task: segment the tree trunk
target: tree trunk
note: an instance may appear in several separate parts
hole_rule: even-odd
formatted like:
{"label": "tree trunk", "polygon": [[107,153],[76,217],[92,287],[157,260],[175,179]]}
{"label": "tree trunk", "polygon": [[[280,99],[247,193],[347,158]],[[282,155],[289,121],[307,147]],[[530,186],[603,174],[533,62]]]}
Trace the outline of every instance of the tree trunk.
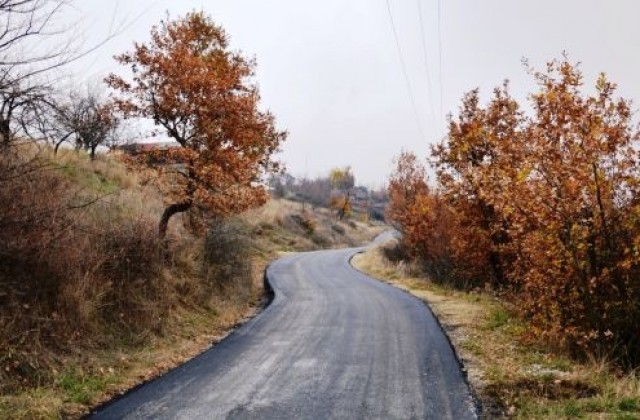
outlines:
{"label": "tree trunk", "polygon": [[55,141],[54,148],[54,155],[57,155],[59,149],[62,144],[67,141],[67,140],[71,135],[71,133],[69,133],[64,136],[56,142]]}
{"label": "tree trunk", "polygon": [[1,119],[0,122],[0,136],[2,139],[2,143],[5,145],[9,145],[11,141],[11,134],[10,123],[8,119]]}
{"label": "tree trunk", "polygon": [[95,160],[96,156],[96,152],[97,146],[92,146],[94,145],[90,146],[90,160]]}
{"label": "tree trunk", "polygon": [[339,209],[338,213],[339,219],[340,220],[342,221],[346,215],[350,205],[350,196],[349,192],[346,192],[344,201],[343,206]]}
{"label": "tree trunk", "polygon": [[159,230],[158,232],[161,239],[165,238],[169,220],[174,214],[186,211],[190,209],[193,203],[191,199],[184,202],[172,204],[165,209],[162,215],[159,225]]}

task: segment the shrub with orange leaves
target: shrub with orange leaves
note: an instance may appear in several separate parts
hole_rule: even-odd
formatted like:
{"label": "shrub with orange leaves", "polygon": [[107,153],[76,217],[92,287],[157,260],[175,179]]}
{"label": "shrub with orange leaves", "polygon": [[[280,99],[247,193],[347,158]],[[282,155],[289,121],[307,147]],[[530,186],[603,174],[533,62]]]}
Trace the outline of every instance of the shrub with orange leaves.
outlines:
{"label": "shrub with orange leaves", "polygon": [[[509,93],[507,83],[497,89],[486,107],[480,106],[478,90],[472,91],[464,97],[459,116],[451,119],[447,138],[433,150],[439,185],[437,195],[431,193],[424,180],[424,170],[415,168],[415,157],[401,156],[397,171],[389,185],[391,204],[389,215],[401,228],[414,255],[433,259],[438,247],[445,249],[453,271],[466,276],[468,284],[487,280],[508,289],[532,327],[531,335],[562,345],[578,354],[597,351],[631,364],[640,364],[640,224],[640,143],[628,101],[614,97],[616,86],[600,74],[593,95],[582,92],[583,76],[577,67],[565,59],[550,62],[545,72],[532,72],[539,90],[531,96],[533,115],[527,117]],[[446,226],[446,241],[441,234]]]}
{"label": "shrub with orange leaves", "polygon": [[185,211],[195,206],[206,209],[215,216],[226,216],[264,203],[267,197],[262,181],[264,174],[278,168],[272,157],[286,137],[286,133],[276,129],[273,114],[258,110],[259,98],[258,89],[252,80],[255,64],[238,53],[230,50],[227,34],[202,12],[193,12],[180,19],[162,22],[151,29],[151,40],[147,43],[136,43],[134,51],[116,57],[118,62],[129,67],[132,77],[128,78],[112,74],[105,81],[122,95],[115,102],[124,116],[149,118],[179,145],[163,153],[164,164],[157,167],[160,172],[170,172],[165,185],[171,204],[167,206],[159,226],[159,235],[164,236],[170,218],[176,213]]}
{"label": "shrub with orange leaves", "polygon": [[584,95],[581,90],[583,77],[580,71],[566,60],[550,62],[546,73],[533,73],[540,89],[532,97],[534,116],[522,129],[524,153],[521,168],[508,189],[497,199],[509,204],[502,213],[510,220],[510,231],[518,246],[518,256],[514,261],[511,277],[519,285],[524,309],[537,328],[537,335],[552,338],[577,349],[599,349],[634,363],[640,362],[640,340],[636,332],[640,330],[640,257],[637,239],[640,234],[640,220],[637,216],[640,193],[640,169],[638,165],[638,131],[633,123],[629,101],[614,98],[615,86],[602,74],[597,80],[594,95]]}
{"label": "shrub with orange leaves", "polygon": [[425,168],[413,153],[403,152],[396,161],[396,169],[390,178],[388,189],[390,201],[386,216],[403,234],[402,239],[409,256],[419,261],[425,270],[437,281],[464,288],[482,284],[489,276],[487,253],[488,245],[481,245],[479,241],[484,238],[470,225],[465,225],[463,218],[442,194],[434,191],[428,186]]}

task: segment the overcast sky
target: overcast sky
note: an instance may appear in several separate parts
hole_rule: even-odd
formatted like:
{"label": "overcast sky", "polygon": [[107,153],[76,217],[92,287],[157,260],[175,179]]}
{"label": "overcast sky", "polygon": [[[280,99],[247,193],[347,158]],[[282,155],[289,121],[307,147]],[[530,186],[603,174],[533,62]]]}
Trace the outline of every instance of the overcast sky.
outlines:
{"label": "overcast sky", "polygon": [[[75,0],[74,6],[89,45],[108,34],[113,22],[134,22],[95,53],[70,68],[79,83],[94,81],[113,71],[120,71],[111,56],[131,49],[133,41],[147,41],[150,27],[169,13],[174,18],[194,9],[204,11],[227,30],[233,47],[257,59],[257,79],[263,98],[263,105],[276,115],[279,126],[291,133],[280,157],[293,175],[325,175],[332,167],[352,165],[358,183],[370,186],[382,186],[392,167],[392,159],[404,148],[425,157],[430,146],[444,135],[447,113],[456,112],[464,92],[479,86],[484,97],[506,78],[510,79],[515,97],[524,100],[533,86],[520,61],[526,56],[536,68],[567,50],[572,60],[581,61],[588,83],[592,84],[597,72],[604,71],[619,85],[621,94],[630,99],[640,98],[640,61],[638,54],[640,44],[639,1],[556,0],[552,1],[464,0],[441,0],[438,20],[438,0],[302,0],[127,0]],[[389,9],[397,32],[399,51],[394,37]]]}

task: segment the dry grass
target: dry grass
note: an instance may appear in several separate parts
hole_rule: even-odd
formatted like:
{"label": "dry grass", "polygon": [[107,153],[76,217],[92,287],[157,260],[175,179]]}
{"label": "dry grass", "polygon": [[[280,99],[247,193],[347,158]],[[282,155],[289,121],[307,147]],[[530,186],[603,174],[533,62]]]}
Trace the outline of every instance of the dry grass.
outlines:
{"label": "dry grass", "polygon": [[272,199],[263,207],[248,212],[241,217],[252,229],[259,241],[271,243],[278,251],[303,251],[327,248],[360,246],[369,242],[378,234],[385,230],[385,226],[375,222],[352,220],[339,221],[333,212],[324,208],[311,209],[308,205],[303,208],[303,204],[283,199]]}
{"label": "dry grass", "polygon": [[[0,321],[0,418],[76,417],[108,395],[194,355],[216,336],[229,329],[258,306],[262,295],[262,272],[266,260],[249,256],[246,263],[258,265],[256,274],[249,268],[223,285],[217,284],[207,273],[218,271],[227,259],[210,260],[203,239],[189,234],[178,217],[171,225],[168,244],[157,240],[157,222],[163,207],[162,199],[152,185],[139,183],[139,174],[131,173],[120,163],[103,156],[93,162],[81,153],[63,151],[56,157],[46,150],[28,145],[14,154],[2,156],[0,166]],[[125,363],[118,358],[124,354]]]}
{"label": "dry grass", "polygon": [[[90,162],[84,154],[63,150],[55,157],[46,149],[28,149],[22,156],[35,156],[42,169],[8,182],[0,171],[0,266],[0,418],[77,418],[88,412],[91,407],[132,386],[172,368],[209,347],[263,305],[263,268],[282,252],[361,244],[373,238],[383,228],[362,221],[337,222],[329,210],[301,211],[299,204],[278,199],[239,217],[234,223],[213,229],[212,245],[188,228],[188,213],[171,220],[168,245],[157,242],[156,227],[164,201],[146,173],[130,172],[123,164],[104,155]],[[96,200],[90,206],[68,209]]]}
{"label": "dry grass", "polygon": [[585,363],[578,363],[562,354],[540,345],[522,341],[527,326],[513,315],[510,304],[481,291],[461,292],[434,284],[420,274],[419,270],[402,262],[394,263],[385,258],[385,253],[379,247],[355,256],[352,262],[355,267],[373,276],[411,293],[428,303],[448,335],[466,369],[470,384],[482,402],[485,416],[489,418],[512,417],[527,419],[552,419],[577,417],[596,418],[618,418],[623,419],[640,418],[640,377],[635,373],[623,375],[611,369],[611,365],[601,358]]}

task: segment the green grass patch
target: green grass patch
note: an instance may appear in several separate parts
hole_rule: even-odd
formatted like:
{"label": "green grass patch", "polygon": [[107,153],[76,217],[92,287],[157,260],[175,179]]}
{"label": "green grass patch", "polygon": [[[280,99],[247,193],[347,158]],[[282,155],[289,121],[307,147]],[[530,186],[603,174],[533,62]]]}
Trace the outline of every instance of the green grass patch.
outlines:
{"label": "green grass patch", "polygon": [[487,321],[486,327],[490,330],[495,330],[504,326],[508,323],[511,317],[507,310],[500,306],[498,306],[492,310]]}
{"label": "green grass patch", "polygon": [[587,418],[628,419],[640,419],[640,409],[637,398],[623,398],[617,401],[613,399],[605,397],[595,397],[584,399],[565,399],[556,401],[552,401],[547,399],[527,398],[520,401],[517,413],[517,418],[527,419],[532,418],[556,419],[565,418]]}
{"label": "green grass patch", "polygon": [[62,173],[68,178],[78,184],[94,192],[110,194],[118,191],[120,187],[117,182],[95,171],[72,165],[65,165],[59,167]]}
{"label": "green grass patch", "polygon": [[118,378],[114,375],[109,373],[103,375],[89,374],[74,369],[64,372],[57,381],[59,387],[65,392],[67,401],[86,405],[92,403],[95,396],[106,390],[107,386]]}
{"label": "green grass patch", "polygon": [[640,412],[640,397],[636,398],[632,398],[628,397],[630,398],[625,398],[621,399],[618,403],[618,407],[621,411],[630,412]]}
{"label": "green grass patch", "polygon": [[462,343],[462,347],[474,354],[474,355],[479,356],[483,354],[483,349],[481,345],[474,337],[471,337]]}

